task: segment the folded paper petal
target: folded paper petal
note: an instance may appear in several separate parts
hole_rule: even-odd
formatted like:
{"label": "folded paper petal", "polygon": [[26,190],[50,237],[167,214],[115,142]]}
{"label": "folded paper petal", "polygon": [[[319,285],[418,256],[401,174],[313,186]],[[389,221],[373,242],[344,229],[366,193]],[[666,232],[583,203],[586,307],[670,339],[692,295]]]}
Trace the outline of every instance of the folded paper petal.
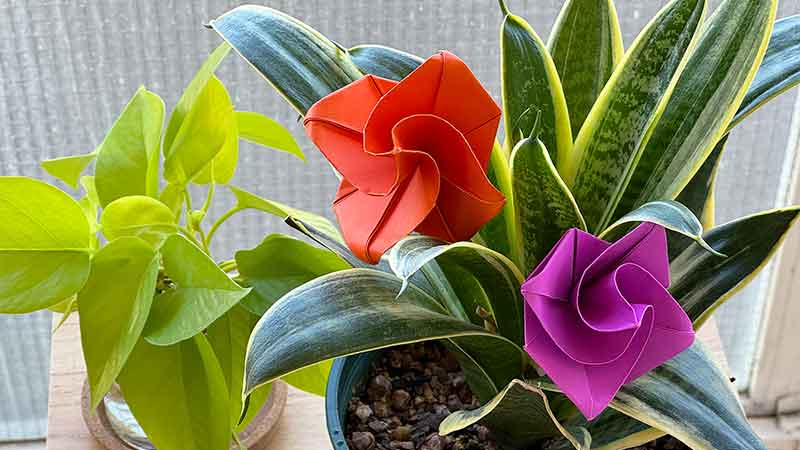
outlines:
{"label": "folded paper petal", "polygon": [[593,419],[605,408],[623,384],[634,380],[690,346],[694,337],[691,321],[668,291],[668,261],[665,230],[658,225],[644,223],[615,243],[610,244],[579,230],[571,230],[566,233],[523,285],[526,350],[531,356],[576,405],[587,418]]}
{"label": "folded paper petal", "polygon": [[323,98],[309,109],[304,122],[308,135],[343,178],[334,206],[346,243],[360,259],[374,263],[392,245],[414,230],[448,241],[467,240],[502,209],[505,199],[486,177],[486,169],[499,123],[500,109],[463,62],[449,52],[441,52],[428,60],[400,82],[369,75]]}

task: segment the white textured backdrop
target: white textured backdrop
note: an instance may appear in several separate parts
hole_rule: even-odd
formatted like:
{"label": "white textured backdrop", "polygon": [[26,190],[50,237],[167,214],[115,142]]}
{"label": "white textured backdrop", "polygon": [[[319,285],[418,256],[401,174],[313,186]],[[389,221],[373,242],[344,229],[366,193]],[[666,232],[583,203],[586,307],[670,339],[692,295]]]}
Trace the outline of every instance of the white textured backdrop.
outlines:
{"label": "white textured backdrop", "polygon": [[[122,107],[140,84],[160,94],[170,109],[208,52],[221,42],[215,34],[200,25],[242,2],[218,0],[157,0],[31,1],[0,0],[0,174],[48,178],[37,165],[41,159],[91,151],[100,141]],[[466,60],[493,94],[499,95],[498,52],[499,10],[494,0],[441,0],[407,1],[346,0],[282,1],[265,2],[305,21],[345,46],[378,42],[426,57],[440,49],[452,50]],[[336,182],[324,161],[304,136],[296,116],[256,73],[232,54],[218,73],[231,92],[237,109],[260,111],[290,127],[309,157],[305,165],[289,157],[244,144],[240,156],[240,168],[233,183],[269,197],[328,216]],[[770,104],[735,131],[718,179],[718,220],[723,221],[772,206],[776,198],[793,103],[794,93]],[[0,316],[0,440],[34,439],[45,435],[49,334],[49,313],[18,317]],[[756,300],[758,289],[749,289],[718,314],[734,371],[740,379],[747,377],[762,302]],[[256,213],[244,213],[223,229],[213,249],[219,258],[230,256],[235,249],[255,246],[266,233],[280,229],[280,224]],[[665,0],[616,0],[627,45]],[[545,38],[561,4],[560,0],[507,0],[511,9],[529,20],[535,29]],[[782,0],[779,16],[800,12],[800,0]],[[232,200],[223,197],[225,207]]]}

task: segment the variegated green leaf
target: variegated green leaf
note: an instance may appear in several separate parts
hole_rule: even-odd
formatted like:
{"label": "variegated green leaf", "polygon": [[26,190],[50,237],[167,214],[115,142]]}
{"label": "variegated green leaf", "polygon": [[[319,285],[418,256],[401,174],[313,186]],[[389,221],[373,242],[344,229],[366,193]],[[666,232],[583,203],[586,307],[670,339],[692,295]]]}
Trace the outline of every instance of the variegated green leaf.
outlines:
{"label": "variegated green leaf", "polygon": [[521,261],[523,252],[516,225],[514,201],[512,191],[512,182],[509,162],[510,148],[508,152],[495,142],[487,171],[487,176],[494,186],[505,196],[506,200],[501,213],[497,215],[483,226],[474,239],[478,242],[508,257],[518,265]]}
{"label": "variegated green leaf", "polygon": [[700,167],[727,130],[728,124],[742,101],[765,53],[775,15],[777,0],[727,0],[719,6],[702,31],[696,47],[692,52],[667,104],[653,131],[619,205],[618,217],[627,211],[650,201],[675,198]]}
{"label": "variegated green leaf", "polygon": [[[568,429],[586,429],[591,437],[592,450],[620,450],[632,448],[648,443],[664,435],[665,433],[613,409],[609,408],[591,421],[586,420],[581,414],[576,414],[563,425]],[[567,438],[561,438],[549,444],[548,450],[574,450],[575,446]]]}
{"label": "variegated green leaf", "polygon": [[548,47],[560,77],[569,114],[573,137],[576,137],[588,114],[624,53],[621,33],[613,0],[566,0],[563,5],[548,42]]}
{"label": "variegated green leaf", "polygon": [[559,175],[543,143],[537,137],[528,137],[518,142],[511,155],[511,168],[513,184],[514,202],[520,239],[524,252],[523,264],[520,269],[525,273],[530,273],[568,229],[575,228],[586,229],[586,225],[571,193]]}
{"label": "variegated green leaf", "polygon": [[[480,284],[481,290],[485,295],[499,333],[513,342],[521,345],[523,325],[522,299],[519,287],[524,278],[514,264],[504,256],[485,247],[469,242],[460,242],[449,244],[424,236],[409,236],[396,244],[391,250],[389,256],[389,263],[393,271],[406,285],[411,276],[421,270],[429,263],[435,260],[446,272],[449,267],[456,266],[473,275]],[[455,292],[459,297],[476,296],[474,292]]]}
{"label": "variegated green leaf", "polygon": [[490,401],[477,409],[457,411],[448,416],[439,426],[439,433],[444,436],[467,428],[476,423],[486,424],[492,431],[492,436],[504,449],[521,450],[535,448],[535,444],[551,438],[563,436],[578,450],[588,450],[591,446],[591,438],[585,428],[568,430],[559,423],[552,411],[546,394],[539,388],[515,379],[501,392]]}
{"label": "variegated green leaf", "polygon": [[670,268],[672,281],[670,291],[693,321],[696,329],[702,325],[714,310],[750,281],[768,261],[770,257],[780,244],[786,233],[797,219],[800,207],[793,207],[762,212],[710,229],[703,237],[709,245],[728,256],[722,259],[710,254],[695,244],[691,245],[671,261]]}
{"label": "variegated green leaf", "polygon": [[257,325],[251,337],[246,359],[245,392],[249,392],[260,385],[307,366],[332,358],[424,340],[452,338],[479,362],[484,357],[494,365],[481,364],[488,369],[507,372],[499,379],[508,378],[507,382],[522,370],[524,351],[510,341],[473,324],[448,316],[437,301],[412,285],[400,296],[401,281],[392,275],[369,269],[351,269],[322,276],[290,292],[269,309]]}
{"label": "variegated green leaf", "polygon": [[639,159],[651,128],[658,119],[679,75],[687,51],[694,41],[695,32],[702,21],[705,9],[705,0],[673,0],[646,26],[615,70],[588,116],[575,142],[572,157],[565,166],[559,165],[559,170],[572,191],[591,230],[600,232],[610,223],[617,205]]}
{"label": "variegated green leaf", "polygon": [[703,240],[703,228],[698,218],[685,206],[678,202],[670,200],[656,201],[645,204],[624,216],[608,227],[600,236],[617,235],[619,230],[624,230],[623,225],[640,222],[651,222],[662,226],[667,229],[687,237],[698,243],[704,250],[718,257],[724,258],[725,256],[717,251]]}
{"label": "variegated green leaf", "polygon": [[728,131],[746,118],[750,114],[781,93],[800,83],[800,29],[800,14],[779,20],[775,23],[766,53],[745,97],[736,114],[728,127]]}
{"label": "variegated green leaf", "polygon": [[349,53],[352,61],[359,70],[365,74],[370,74],[393,80],[398,81],[405,77],[422,64],[423,59],[411,54],[392,48],[380,45],[359,45],[349,49]]}
{"label": "variegated green leaf", "polygon": [[505,146],[508,152],[521,139],[530,134],[539,114],[541,131],[540,137],[550,153],[551,159],[559,163],[571,152],[572,136],[566,102],[555,65],[544,43],[525,20],[510,13],[501,0],[501,6],[505,15],[500,32],[501,74],[501,86],[503,105],[504,127],[506,138]]}
{"label": "variegated green leaf", "polygon": [[279,11],[261,6],[246,5],[238,7],[211,21],[210,26],[222,36],[232,47],[266,78],[273,87],[302,115],[310,106],[326,95],[360,78],[362,74],[352,62],[346,50],[339,47],[308,25]]}

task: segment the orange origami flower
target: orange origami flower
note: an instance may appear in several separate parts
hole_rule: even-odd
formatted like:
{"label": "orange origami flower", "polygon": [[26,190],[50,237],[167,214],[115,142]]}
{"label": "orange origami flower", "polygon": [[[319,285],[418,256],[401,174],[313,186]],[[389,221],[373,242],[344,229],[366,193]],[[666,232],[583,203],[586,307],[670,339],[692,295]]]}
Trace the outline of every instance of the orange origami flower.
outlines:
{"label": "orange origami flower", "polygon": [[308,110],[304,123],[308,135],[343,177],[333,205],[347,244],[357,257],[370,263],[377,263],[384,252],[405,236],[414,231],[448,241],[467,240],[502,209],[506,198],[487,180],[486,171],[500,117],[500,109],[463,61],[449,52],[442,52],[431,57],[400,82],[369,75],[321,99]]}

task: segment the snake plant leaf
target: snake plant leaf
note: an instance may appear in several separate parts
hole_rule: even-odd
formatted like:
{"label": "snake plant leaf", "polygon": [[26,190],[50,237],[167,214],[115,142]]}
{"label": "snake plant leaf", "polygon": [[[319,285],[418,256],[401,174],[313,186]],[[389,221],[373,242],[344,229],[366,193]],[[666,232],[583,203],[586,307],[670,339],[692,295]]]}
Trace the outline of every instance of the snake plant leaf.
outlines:
{"label": "snake plant leaf", "polygon": [[90,228],[86,217],[79,204],[61,190],[40,181],[22,177],[0,177],[0,289],[0,313],[13,314],[26,313],[54,306],[79,291],[90,274]]}
{"label": "snake plant leaf", "polygon": [[766,51],[777,7],[777,0],[726,0],[716,10],[703,29],[696,47],[691,53],[660,119],[656,125],[620,202],[617,216],[650,201],[675,198],[699,169],[719,141],[727,132],[727,127],[745,95]]}
{"label": "snake plant leaf", "polygon": [[155,291],[159,267],[159,257],[150,244],[136,237],[124,237],[107,244],[93,258],[91,272],[88,280],[78,295],[82,346],[88,374],[92,409],[96,408],[112,386],[138,341],[147,320]]}
{"label": "snake plant leaf", "polygon": [[235,111],[238,128],[239,137],[248,141],[270,148],[291,154],[304,161],[305,161],[305,156],[297,143],[294,139],[289,131],[277,122],[261,114],[254,112]]}
{"label": "snake plant leaf", "polygon": [[[242,389],[244,373],[244,358],[250,334],[258,321],[259,317],[251,313],[240,305],[236,305],[211,324],[206,331],[206,337],[220,365],[227,387],[230,418],[230,429],[233,430],[238,424],[243,410]],[[252,408],[260,409],[261,405],[250,404]]]}
{"label": "snake plant leaf", "polygon": [[514,201],[512,190],[512,181],[509,163],[510,149],[508,152],[496,142],[491,153],[489,165],[487,169],[487,176],[491,183],[505,196],[506,200],[501,213],[497,215],[483,226],[474,239],[478,242],[506,256],[517,263],[521,262],[523,251],[516,225]]}
{"label": "snake plant leaf", "polygon": [[[238,151],[237,143],[236,122],[230,96],[222,83],[213,74],[197,96],[183,120],[170,146],[164,146],[164,178],[171,184],[183,186],[199,177],[201,182],[206,182],[210,179],[207,167],[213,162],[222,169],[214,171],[225,176],[231,175],[231,157],[235,167],[235,155]],[[223,159],[215,159],[220,153]]]}
{"label": "snake plant leaf", "polygon": [[164,135],[163,145],[165,150],[171,148],[180,129],[197,100],[201,95],[209,81],[214,75],[215,71],[230,51],[231,47],[227,43],[223,42],[209,55],[193,78],[185,89],[171,113]]}
{"label": "snake plant leaf", "polygon": [[96,151],[95,182],[97,193],[102,207],[119,198],[130,195],[141,195],[156,196],[158,192],[160,146],[164,115],[164,103],[158,95],[140,87],[125,107]]}
{"label": "snake plant leaf", "polygon": [[704,250],[719,258],[725,258],[725,255],[712,248],[703,238],[703,228],[698,218],[687,207],[676,201],[670,200],[648,202],[622,217],[604,231],[599,237],[619,235],[615,232],[625,229],[623,225],[640,222],[650,222],[660,225],[669,230],[692,239]]}
{"label": "snake plant leaf", "polygon": [[211,346],[201,333],[191,339],[167,347],[151,345],[142,339],[136,346],[118,380],[128,405],[149,439],[160,450],[217,450],[229,448],[231,437],[229,422],[219,417],[229,410],[228,391],[223,372]]}
{"label": "snake plant leaf", "polygon": [[145,338],[151,344],[167,346],[185,340],[201,332],[235,305],[251,291],[241,287],[232,280],[200,249],[183,236],[176,233],[167,239],[161,249],[163,257],[164,272],[176,285],[156,297],[144,332]]}
{"label": "snake plant leaf", "polygon": [[96,159],[97,151],[85,154],[50,159],[42,161],[40,165],[43,169],[51,175],[62,181],[71,187],[77,190],[79,180],[83,171]]}
{"label": "snake plant leaf", "polygon": [[261,385],[307,366],[337,357],[424,340],[478,336],[482,338],[461,344],[467,345],[479,342],[492,361],[504,361],[510,372],[520,373],[523,351],[510,341],[475,325],[449,316],[437,301],[412,285],[400,296],[401,281],[392,275],[372,269],[351,269],[322,276],[290,292],[269,309],[256,326],[251,337],[246,359],[245,394]]}
{"label": "snake plant leaf", "polygon": [[585,429],[577,431],[582,435],[580,441],[559,423],[550,407],[546,394],[539,388],[515,379],[490,401],[476,409],[453,412],[439,425],[439,434],[444,436],[467,428],[477,423],[483,423],[493,431],[492,437],[506,449],[521,450],[532,448],[538,443],[551,438],[564,436],[579,450],[589,450],[591,442]]}
{"label": "snake plant leaf", "polygon": [[111,202],[103,211],[101,215],[101,222],[103,229],[103,233],[109,241],[126,236],[140,237],[158,249],[168,236],[177,232],[178,228],[174,215],[170,209],[158,200],[148,196],[126,196]]}
{"label": "snake plant leaf", "polygon": [[586,224],[571,193],[559,175],[543,143],[535,137],[528,137],[518,142],[511,155],[511,168],[513,184],[514,202],[520,238],[524,251],[523,265],[520,269],[525,273],[530,273],[568,229],[575,228],[586,230]]}
{"label": "snake plant leaf", "polygon": [[[576,414],[562,425],[568,429],[586,429],[591,437],[592,450],[619,450],[633,448],[650,442],[665,435],[665,433],[609,407],[597,417],[589,422],[580,414]],[[548,450],[574,450],[575,446],[567,438],[559,438],[549,444]]]}
{"label": "snake plant leaf", "polygon": [[313,104],[326,95],[360,78],[362,74],[351,60],[347,52],[301,21],[273,9],[261,6],[242,5],[210,22],[210,26],[216,31],[246,60],[267,79],[270,84],[302,115]]}
{"label": "snake plant leaf", "polygon": [[381,77],[397,81],[401,80],[422,64],[423,59],[417,56],[392,48],[380,45],[359,45],[349,49],[349,53],[352,61],[362,73],[375,75]]}
{"label": "snake plant leaf", "polygon": [[800,212],[800,207],[777,209],[755,214],[715,227],[704,234],[703,238],[709,245],[728,256],[727,258],[721,259],[708,253],[696,244],[691,245],[670,262],[670,268],[672,281],[670,291],[682,306],[697,328],[703,324],[715,309],[748,283],[762,269],[785,237],[786,233],[796,221]]}
{"label": "snake plant leaf", "polygon": [[255,249],[238,251],[235,255],[238,270],[240,275],[253,290],[240,303],[259,318],[281,297],[293,289],[322,275],[350,268],[349,264],[332,252],[314,247],[302,241],[280,234],[270,234]]}
{"label": "snake plant leaf", "polygon": [[800,29],[800,14],[776,20],[766,53],[741,105],[728,127],[728,131],[738,124],[753,112],[775,97],[800,83]]}
{"label": "snake plant leaf", "polygon": [[590,110],[617,65],[621,61],[624,52],[621,33],[613,0],[567,0],[563,5],[549,38],[548,47],[560,77],[569,114],[573,137],[576,137]]}
{"label": "snake plant leaf", "polygon": [[615,70],[588,116],[576,139],[572,154],[566,165],[559,165],[559,170],[572,191],[591,230],[598,233],[612,221],[614,211],[639,160],[650,130],[659,117],[672,91],[685,59],[685,55],[695,40],[695,32],[702,22],[706,5],[705,0],[671,0],[643,30]]}
{"label": "snake plant leaf", "polygon": [[389,256],[389,264],[395,274],[407,285],[411,276],[423,269],[425,265],[435,260],[443,268],[456,266],[473,275],[480,284],[480,290],[476,292],[457,292],[459,297],[474,297],[485,294],[499,333],[520,346],[522,342],[523,318],[522,306],[523,302],[519,288],[525,278],[513,263],[501,254],[482,246],[469,242],[459,242],[450,244],[425,236],[409,236],[396,244],[391,250]]}
{"label": "snake plant leaf", "polygon": [[501,69],[501,93],[503,104],[504,128],[506,134],[505,145],[507,149],[513,148],[519,140],[530,134],[539,115],[540,137],[550,153],[551,159],[561,166],[561,162],[571,153],[572,137],[569,115],[561,84],[556,67],[545,45],[528,23],[523,19],[510,13],[501,1],[505,16],[501,26],[500,39]]}

